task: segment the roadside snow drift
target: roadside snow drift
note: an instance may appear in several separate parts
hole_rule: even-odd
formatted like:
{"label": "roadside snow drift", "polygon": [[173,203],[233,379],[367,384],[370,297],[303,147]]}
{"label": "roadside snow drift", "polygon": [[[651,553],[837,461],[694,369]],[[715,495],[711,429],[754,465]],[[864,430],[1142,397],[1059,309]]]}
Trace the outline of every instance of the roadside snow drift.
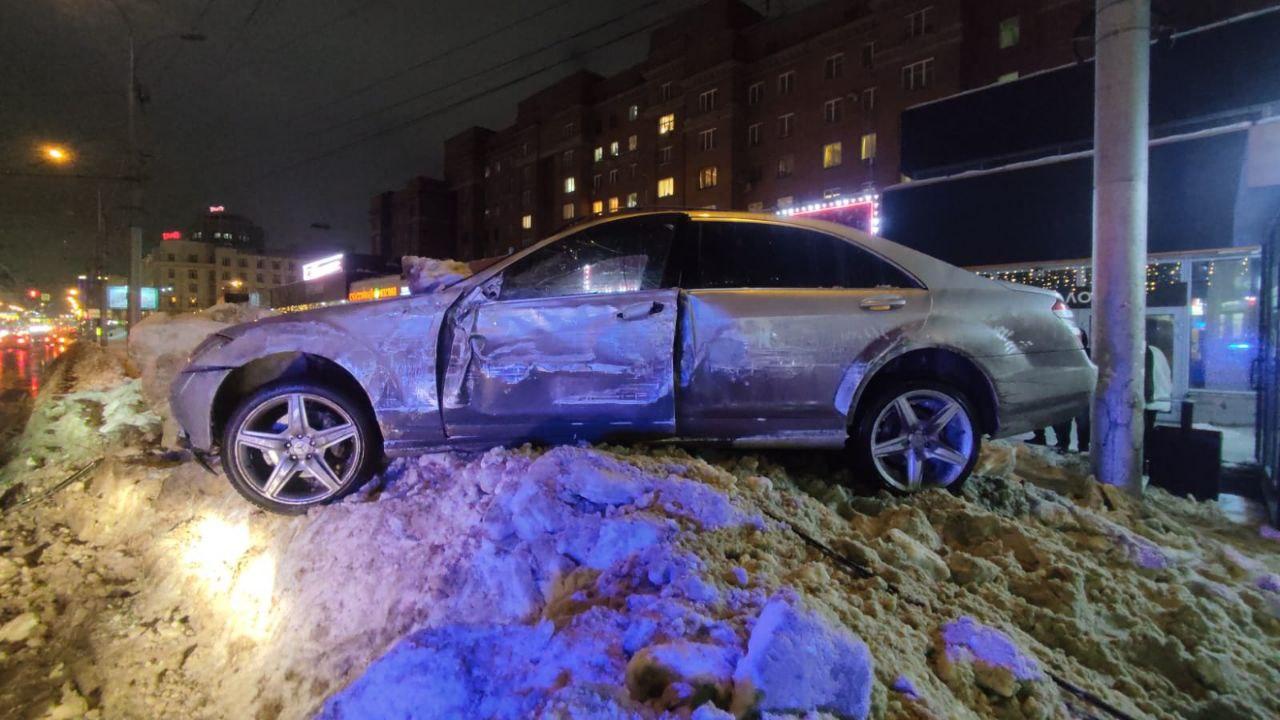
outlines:
{"label": "roadside snow drift", "polygon": [[[133,401],[135,432],[103,431],[109,394],[135,384],[93,348],[64,370],[68,379],[37,404],[61,403],[91,378],[110,384],[77,401],[60,434],[110,439],[92,446],[108,458],[99,469],[43,502],[7,510],[0,535],[0,717],[195,718],[674,718],[785,717],[898,718],[1063,718],[1081,715],[1050,678],[1063,677],[1137,717],[1280,717],[1280,540],[1229,522],[1214,508],[1151,490],[1143,506],[1088,479],[1083,463],[1036,448],[993,442],[963,496],[933,491],[909,498],[855,492],[838,458],[812,453],[770,456],[667,448],[579,447],[499,449],[476,455],[442,454],[399,460],[361,493],[301,517],[272,516],[252,508],[219,477],[154,455],[155,419]],[[19,452],[7,473],[41,488],[71,466],[49,451],[37,467]],[[774,517],[872,571],[872,578],[855,578]]]}

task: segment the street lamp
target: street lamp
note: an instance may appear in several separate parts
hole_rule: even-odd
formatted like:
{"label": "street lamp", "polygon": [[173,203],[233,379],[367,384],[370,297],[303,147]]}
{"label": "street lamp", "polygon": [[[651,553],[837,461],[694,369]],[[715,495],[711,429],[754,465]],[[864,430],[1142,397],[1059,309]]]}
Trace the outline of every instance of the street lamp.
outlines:
{"label": "street lamp", "polygon": [[[129,147],[129,174],[132,187],[129,211],[130,221],[130,245],[127,305],[127,324],[130,329],[140,320],[141,308],[141,285],[143,232],[140,222],[141,207],[143,203],[142,170],[142,161],[136,122],[137,109],[141,95],[137,75],[137,51],[133,23],[119,0],[106,0],[116,9],[126,28],[128,39],[127,123]],[[203,34],[189,32],[153,38],[145,43],[144,49],[159,41],[170,37],[185,41],[200,42],[207,38]]]}
{"label": "street lamp", "polygon": [[73,158],[71,151],[64,146],[56,144],[46,144],[40,147],[41,158],[55,165],[65,165],[71,162]]}

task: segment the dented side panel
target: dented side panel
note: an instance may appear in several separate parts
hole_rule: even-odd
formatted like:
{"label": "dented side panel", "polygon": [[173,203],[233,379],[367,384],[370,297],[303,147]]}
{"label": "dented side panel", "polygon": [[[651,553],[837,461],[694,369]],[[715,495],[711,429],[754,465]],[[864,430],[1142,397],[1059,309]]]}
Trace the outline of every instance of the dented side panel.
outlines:
{"label": "dented side panel", "polygon": [[[840,445],[845,437],[845,410],[837,401],[839,389],[851,366],[871,363],[905,337],[921,330],[928,316],[930,303],[928,291],[901,289],[854,290],[850,289],[785,290],[694,290],[685,294],[686,315],[681,338],[682,358],[679,385],[679,426],[681,435],[736,438],[745,436],[758,444],[771,437],[781,444]],[[891,306],[873,304],[879,298],[902,303]]]}
{"label": "dented side panel", "polygon": [[[363,305],[351,305],[294,315],[281,315],[225,330],[231,341],[194,359],[183,375],[225,371],[274,355],[300,353],[326,359],[345,369],[365,389],[388,447],[439,442],[444,438],[439,408],[436,378],[436,344],[444,311],[457,297],[456,291]],[[197,438],[210,435],[204,431],[217,386],[199,392],[175,395],[175,402],[206,408],[202,413],[185,413],[189,416],[203,415],[205,423],[193,422],[187,429],[196,447],[207,450],[213,439],[209,437],[202,448]]]}
{"label": "dented side panel", "polygon": [[625,293],[504,301],[466,298],[451,315],[449,362],[444,381],[444,417],[449,439],[595,439],[618,436],[671,434],[675,428],[673,347],[677,314],[676,289]]}

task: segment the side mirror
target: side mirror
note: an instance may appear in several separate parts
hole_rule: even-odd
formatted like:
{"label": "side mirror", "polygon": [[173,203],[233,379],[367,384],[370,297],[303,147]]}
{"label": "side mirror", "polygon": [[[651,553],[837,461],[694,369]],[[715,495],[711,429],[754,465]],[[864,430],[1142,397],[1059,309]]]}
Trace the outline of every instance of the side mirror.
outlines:
{"label": "side mirror", "polygon": [[497,300],[501,294],[502,280],[502,275],[497,275],[484,283],[480,289],[482,296],[488,300]]}

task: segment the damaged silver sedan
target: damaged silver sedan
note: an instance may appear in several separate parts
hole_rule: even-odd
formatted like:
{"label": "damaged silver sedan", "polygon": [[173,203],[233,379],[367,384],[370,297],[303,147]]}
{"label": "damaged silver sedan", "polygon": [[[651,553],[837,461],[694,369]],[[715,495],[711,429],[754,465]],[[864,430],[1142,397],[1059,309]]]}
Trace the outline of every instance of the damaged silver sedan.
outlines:
{"label": "damaged silver sedan", "polygon": [[344,496],[370,477],[386,455],[531,442],[624,441],[698,441],[759,448],[844,448],[857,465],[897,491],[959,486],[974,467],[982,438],[1010,436],[1065,420],[1084,410],[1097,377],[1065,305],[1051,292],[988,280],[892,243],[839,225],[727,212],[680,211],[631,214],[571,228],[438,293],[273,317],[223,330],[202,343],[173,384],[171,402],[187,443],[201,457],[218,453],[230,480],[247,499],[274,511],[293,512]]}

